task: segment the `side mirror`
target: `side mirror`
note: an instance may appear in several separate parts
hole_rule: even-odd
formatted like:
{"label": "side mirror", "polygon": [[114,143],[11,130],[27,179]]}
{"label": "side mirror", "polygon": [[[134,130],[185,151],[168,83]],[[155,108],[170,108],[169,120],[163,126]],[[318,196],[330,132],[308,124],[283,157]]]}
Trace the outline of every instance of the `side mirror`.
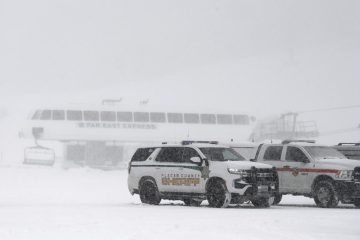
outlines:
{"label": "side mirror", "polygon": [[194,163],[199,164],[202,162],[200,158],[201,157],[192,157],[191,156],[190,161]]}

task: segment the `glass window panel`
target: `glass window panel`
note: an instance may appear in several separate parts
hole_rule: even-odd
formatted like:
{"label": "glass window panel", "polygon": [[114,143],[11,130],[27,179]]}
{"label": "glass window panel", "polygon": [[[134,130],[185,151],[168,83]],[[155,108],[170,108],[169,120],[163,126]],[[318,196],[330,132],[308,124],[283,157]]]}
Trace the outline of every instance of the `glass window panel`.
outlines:
{"label": "glass window panel", "polygon": [[133,121],[133,117],[132,112],[117,112],[117,121],[122,122],[131,122]]}
{"label": "glass window panel", "polygon": [[150,118],[151,122],[165,122],[166,120],[165,113],[159,112],[154,112],[150,113]]}
{"label": "glass window panel", "polygon": [[40,119],[43,120],[50,120],[51,118],[51,110],[43,110],[41,113]]}
{"label": "glass window panel", "polygon": [[82,119],[82,112],[77,110],[68,110],[67,113],[67,120],[77,121],[81,121]]}
{"label": "glass window panel", "polygon": [[65,120],[65,111],[63,110],[53,110],[53,112],[52,119],[55,120]]}
{"label": "glass window panel", "polygon": [[204,124],[216,124],[216,116],[213,114],[202,114],[200,115],[201,121],[201,123]]}
{"label": "glass window panel", "polygon": [[247,115],[233,115],[234,123],[234,124],[241,125],[249,125],[250,121],[249,116]]}
{"label": "glass window panel", "polygon": [[134,112],[134,121],[137,122],[149,122],[149,113],[147,112]]}
{"label": "glass window panel", "polygon": [[232,124],[232,115],[226,114],[218,114],[217,117],[217,123],[220,124]]}
{"label": "glass window panel", "polygon": [[102,111],[101,114],[101,121],[116,121],[116,113],[111,111]]}
{"label": "glass window panel", "polygon": [[87,121],[99,121],[99,112],[95,111],[84,111],[84,120]]}
{"label": "glass window panel", "polygon": [[170,123],[183,123],[183,117],[182,113],[167,113],[168,121]]}
{"label": "glass window panel", "polygon": [[185,113],[184,115],[184,119],[185,123],[199,123],[199,114],[189,113]]}

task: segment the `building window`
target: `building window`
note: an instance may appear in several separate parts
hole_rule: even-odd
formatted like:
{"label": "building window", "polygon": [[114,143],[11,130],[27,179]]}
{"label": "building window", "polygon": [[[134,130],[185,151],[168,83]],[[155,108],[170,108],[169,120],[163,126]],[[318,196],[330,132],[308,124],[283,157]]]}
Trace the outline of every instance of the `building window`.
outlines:
{"label": "building window", "polygon": [[185,113],[184,115],[184,119],[185,123],[190,123],[195,124],[199,123],[199,114],[189,113]]}
{"label": "building window", "polygon": [[43,110],[41,113],[40,119],[43,120],[51,120],[51,110]]}
{"label": "building window", "polygon": [[147,112],[134,112],[134,121],[137,122],[149,122],[149,113]]}
{"label": "building window", "polygon": [[213,114],[202,114],[200,115],[201,123],[204,124],[216,124],[216,116]]}
{"label": "building window", "polygon": [[117,112],[117,121],[122,122],[131,122],[133,121],[133,117],[132,112]]}
{"label": "building window", "polygon": [[99,121],[99,112],[95,111],[84,111],[84,120],[87,121]]}
{"label": "building window", "polygon": [[226,114],[218,114],[217,117],[217,123],[220,124],[232,124],[232,115]]}
{"label": "building window", "polygon": [[153,112],[151,113],[150,114],[150,118],[151,122],[161,123],[166,122],[166,120],[165,113],[159,112]]}
{"label": "building window", "polygon": [[183,117],[182,113],[167,113],[168,122],[171,123],[183,123]]}
{"label": "building window", "polygon": [[82,113],[81,111],[73,110],[68,110],[67,113],[67,120],[76,121],[81,121],[82,119]]}
{"label": "building window", "polygon": [[53,110],[53,112],[52,119],[55,120],[65,120],[65,111],[63,110]]}
{"label": "building window", "polygon": [[102,111],[100,115],[101,117],[101,121],[116,121],[116,113],[111,111]]}
{"label": "building window", "polygon": [[233,115],[234,124],[241,125],[249,125],[250,121],[249,116],[247,115]]}

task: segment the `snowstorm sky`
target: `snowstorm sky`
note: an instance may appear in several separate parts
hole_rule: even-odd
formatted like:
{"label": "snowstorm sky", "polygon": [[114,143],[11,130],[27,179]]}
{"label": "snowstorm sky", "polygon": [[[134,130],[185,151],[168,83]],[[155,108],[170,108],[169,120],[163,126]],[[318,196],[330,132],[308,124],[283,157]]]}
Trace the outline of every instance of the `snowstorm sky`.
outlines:
{"label": "snowstorm sky", "polygon": [[26,103],[33,101],[46,103],[99,102],[103,98],[117,98],[122,97],[130,102],[149,98],[152,104],[181,105],[235,109],[266,114],[287,111],[360,104],[360,1],[298,0],[269,1],[265,0],[183,0],[179,1],[163,0],[128,0],[32,0],[0,0],[0,92],[0,108],[7,108],[15,101]]}

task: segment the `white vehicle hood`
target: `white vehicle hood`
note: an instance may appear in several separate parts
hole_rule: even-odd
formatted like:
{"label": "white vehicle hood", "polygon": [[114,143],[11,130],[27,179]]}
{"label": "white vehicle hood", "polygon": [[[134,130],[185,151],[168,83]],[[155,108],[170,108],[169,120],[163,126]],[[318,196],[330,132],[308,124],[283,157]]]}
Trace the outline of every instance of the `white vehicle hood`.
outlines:
{"label": "white vehicle hood", "polygon": [[345,159],[317,159],[315,161],[317,165],[321,165],[322,167],[331,168],[338,168],[342,170],[352,170],[356,167],[360,167],[360,162],[359,160]]}
{"label": "white vehicle hood", "polygon": [[251,167],[262,168],[272,168],[272,166],[268,164],[260,163],[256,162],[244,161],[227,161],[226,163],[228,168],[241,169],[247,170],[253,168]]}

